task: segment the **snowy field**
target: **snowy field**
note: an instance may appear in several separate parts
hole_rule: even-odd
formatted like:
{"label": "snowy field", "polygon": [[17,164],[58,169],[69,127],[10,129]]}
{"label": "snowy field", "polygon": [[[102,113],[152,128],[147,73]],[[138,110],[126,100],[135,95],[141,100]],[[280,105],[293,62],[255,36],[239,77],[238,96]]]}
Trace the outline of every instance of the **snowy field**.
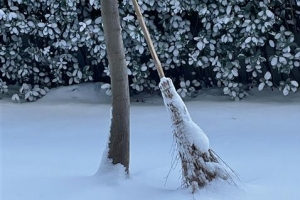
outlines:
{"label": "snowy field", "polygon": [[239,102],[232,102],[226,97],[220,95],[218,91],[201,92],[197,98],[186,101],[187,106],[193,119],[207,134],[210,139],[211,148],[218,153],[225,162],[238,173],[242,183],[239,188],[218,182],[211,183],[209,187],[203,189],[193,196],[188,190],[178,189],[181,183],[179,163],[172,167],[173,141],[170,119],[163,104],[162,97],[155,97],[143,96],[144,102],[136,102],[140,97],[133,97],[131,107],[131,155],[130,178],[126,179],[120,174],[106,174],[99,176],[94,176],[99,166],[107,140],[110,124],[110,107],[109,98],[99,89],[99,85],[85,84],[78,86],[71,86],[52,90],[47,96],[37,102],[20,104],[10,102],[5,96],[0,102],[1,163],[0,186],[0,200],[192,200],[193,198],[203,200],[300,200],[300,93],[292,94],[286,98],[278,92],[254,92],[244,100]]}

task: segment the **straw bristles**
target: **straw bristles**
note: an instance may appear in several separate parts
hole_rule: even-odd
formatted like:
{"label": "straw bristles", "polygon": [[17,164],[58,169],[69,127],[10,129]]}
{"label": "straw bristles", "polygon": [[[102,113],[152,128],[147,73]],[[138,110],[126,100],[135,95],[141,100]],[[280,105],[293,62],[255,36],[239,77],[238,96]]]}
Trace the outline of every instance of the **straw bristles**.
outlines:
{"label": "straw bristles", "polygon": [[204,133],[192,120],[184,103],[176,91],[171,79],[167,78],[162,78],[160,84],[160,88],[164,99],[165,105],[171,117],[174,137],[175,137],[177,147],[182,167],[183,182],[182,186],[187,187],[191,187],[193,194],[198,189],[203,187],[213,180],[220,179],[233,183],[236,178],[236,176],[232,170],[210,149],[208,139]]}

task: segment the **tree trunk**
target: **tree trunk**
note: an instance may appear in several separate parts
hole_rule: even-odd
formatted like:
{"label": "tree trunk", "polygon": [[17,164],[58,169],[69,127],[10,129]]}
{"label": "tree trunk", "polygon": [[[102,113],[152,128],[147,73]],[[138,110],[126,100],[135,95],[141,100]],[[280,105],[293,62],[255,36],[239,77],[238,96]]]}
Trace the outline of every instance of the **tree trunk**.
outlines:
{"label": "tree trunk", "polygon": [[129,155],[130,133],[130,106],[129,91],[127,70],[125,58],[125,53],[121,33],[120,21],[118,7],[118,2],[115,0],[101,0],[101,11],[102,15],[104,32],[111,77],[112,101],[112,115],[109,141],[108,158],[112,160],[112,164],[122,164],[125,168],[126,172],[129,173]]}

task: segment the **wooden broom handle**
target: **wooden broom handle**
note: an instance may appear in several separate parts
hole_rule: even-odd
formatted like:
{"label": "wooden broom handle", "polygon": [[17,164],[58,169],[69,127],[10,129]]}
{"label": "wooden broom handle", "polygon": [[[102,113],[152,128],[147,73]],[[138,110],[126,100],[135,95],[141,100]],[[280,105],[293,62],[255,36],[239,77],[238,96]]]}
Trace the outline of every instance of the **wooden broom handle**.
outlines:
{"label": "wooden broom handle", "polygon": [[156,66],[159,77],[161,78],[165,77],[161,63],[154,48],[153,43],[150,36],[149,32],[145,24],[145,22],[141,13],[140,8],[137,2],[137,0],[132,0],[132,2],[134,6],[137,18],[138,18],[140,24],[145,38],[151,53],[151,55],[154,60],[155,66]]}

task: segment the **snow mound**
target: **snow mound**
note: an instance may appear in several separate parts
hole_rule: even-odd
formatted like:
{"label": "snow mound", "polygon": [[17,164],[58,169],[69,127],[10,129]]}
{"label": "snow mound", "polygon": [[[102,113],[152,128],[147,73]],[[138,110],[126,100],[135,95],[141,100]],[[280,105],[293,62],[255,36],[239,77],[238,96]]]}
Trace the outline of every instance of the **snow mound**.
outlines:
{"label": "snow mound", "polygon": [[71,102],[92,103],[110,103],[111,101],[111,97],[110,97],[105,94],[105,90],[100,87],[104,84],[99,82],[98,82],[96,83],[84,83],[68,86],[64,86],[56,88],[51,89],[44,97],[38,100],[40,102],[50,102],[54,103],[61,102]]}

